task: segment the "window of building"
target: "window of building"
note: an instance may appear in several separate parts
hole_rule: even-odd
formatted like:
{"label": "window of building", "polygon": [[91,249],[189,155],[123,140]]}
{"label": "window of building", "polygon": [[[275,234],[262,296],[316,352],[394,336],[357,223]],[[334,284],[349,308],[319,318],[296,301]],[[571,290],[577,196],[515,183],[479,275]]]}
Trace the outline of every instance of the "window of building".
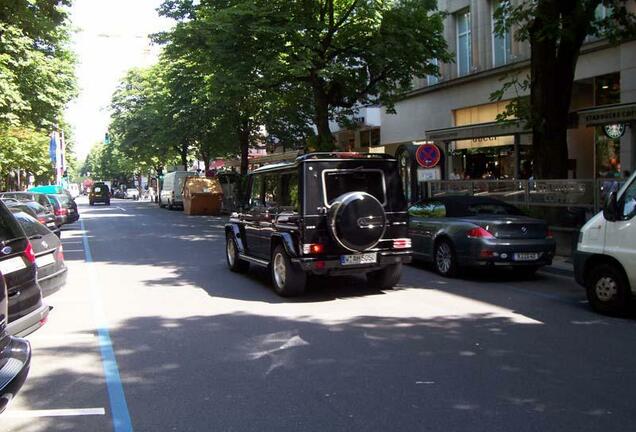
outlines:
{"label": "window of building", "polygon": [[456,30],[457,34],[457,59],[458,75],[461,76],[469,74],[472,66],[472,56],[471,49],[472,51],[471,30],[471,14],[469,8],[455,14],[457,26]]}
{"label": "window of building", "polygon": [[[440,79],[438,75],[428,75],[426,76],[427,84],[428,86],[434,85],[438,83]],[[438,59],[433,59],[429,62],[439,67],[439,63]]]}
{"label": "window of building", "polygon": [[502,66],[510,62],[511,58],[512,44],[512,36],[508,27],[504,34],[497,34],[496,29],[496,23],[495,12],[502,2],[496,1],[492,3],[492,12],[491,16],[492,26],[492,36],[493,58],[493,63],[494,67]]}

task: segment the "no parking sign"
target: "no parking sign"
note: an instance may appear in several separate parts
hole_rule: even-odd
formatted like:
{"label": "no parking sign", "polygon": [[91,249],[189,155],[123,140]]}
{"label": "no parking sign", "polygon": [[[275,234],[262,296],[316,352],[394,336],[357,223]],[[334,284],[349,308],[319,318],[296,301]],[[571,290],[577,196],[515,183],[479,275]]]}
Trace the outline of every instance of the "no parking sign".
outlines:
{"label": "no parking sign", "polygon": [[439,148],[434,144],[423,144],[418,147],[416,151],[416,159],[419,165],[424,168],[432,168],[436,166],[440,162],[441,158],[441,152]]}

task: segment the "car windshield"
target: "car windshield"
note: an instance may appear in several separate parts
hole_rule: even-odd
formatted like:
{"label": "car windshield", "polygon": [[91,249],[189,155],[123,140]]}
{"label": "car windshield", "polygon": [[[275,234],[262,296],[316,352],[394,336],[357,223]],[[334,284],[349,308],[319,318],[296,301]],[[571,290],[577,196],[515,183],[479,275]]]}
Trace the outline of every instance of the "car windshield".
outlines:
{"label": "car windshield", "polygon": [[326,203],[330,205],[338,197],[348,192],[355,191],[361,191],[366,192],[378,199],[381,203],[385,203],[385,189],[383,173],[379,170],[325,170],[323,173],[323,180],[326,199]]}

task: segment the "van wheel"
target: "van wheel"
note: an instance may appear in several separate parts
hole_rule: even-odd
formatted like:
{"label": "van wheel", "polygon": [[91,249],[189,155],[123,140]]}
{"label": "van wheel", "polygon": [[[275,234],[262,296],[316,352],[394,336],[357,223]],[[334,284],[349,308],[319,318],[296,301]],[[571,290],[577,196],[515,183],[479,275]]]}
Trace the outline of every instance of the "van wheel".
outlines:
{"label": "van wheel", "polygon": [[598,312],[609,315],[622,315],[626,313],[629,308],[631,301],[631,293],[627,282],[623,274],[616,266],[609,264],[603,264],[594,268],[590,271],[586,281],[586,291],[588,300],[592,308]]}
{"label": "van wheel", "polygon": [[458,272],[458,266],[455,252],[452,245],[448,240],[442,239],[436,245],[434,249],[434,255],[433,257],[435,270],[441,275],[447,277],[455,277]]}
{"label": "van wheel", "polygon": [[395,263],[397,264],[392,264],[380,270],[367,273],[367,283],[370,287],[381,290],[388,290],[393,288],[400,281],[402,273],[402,263]]}
{"label": "van wheel", "polygon": [[249,262],[240,259],[237,245],[235,239],[230,234],[226,234],[226,258],[228,266],[231,271],[239,273],[244,273],[248,271],[249,267]]}
{"label": "van wheel", "polygon": [[290,297],[302,295],[305,290],[307,277],[306,273],[299,268],[293,265],[283,246],[278,244],[275,248],[272,254],[272,258],[270,264],[271,277],[274,290],[279,295],[283,297]]}

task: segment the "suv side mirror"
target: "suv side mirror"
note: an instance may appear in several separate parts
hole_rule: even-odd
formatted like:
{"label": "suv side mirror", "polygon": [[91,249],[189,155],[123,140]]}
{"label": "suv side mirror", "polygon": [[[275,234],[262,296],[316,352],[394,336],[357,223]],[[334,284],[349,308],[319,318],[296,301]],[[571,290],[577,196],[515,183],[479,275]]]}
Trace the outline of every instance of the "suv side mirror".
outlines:
{"label": "suv side mirror", "polygon": [[617,193],[613,190],[609,195],[603,208],[603,214],[604,218],[608,221],[616,221],[618,218],[618,212]]}

